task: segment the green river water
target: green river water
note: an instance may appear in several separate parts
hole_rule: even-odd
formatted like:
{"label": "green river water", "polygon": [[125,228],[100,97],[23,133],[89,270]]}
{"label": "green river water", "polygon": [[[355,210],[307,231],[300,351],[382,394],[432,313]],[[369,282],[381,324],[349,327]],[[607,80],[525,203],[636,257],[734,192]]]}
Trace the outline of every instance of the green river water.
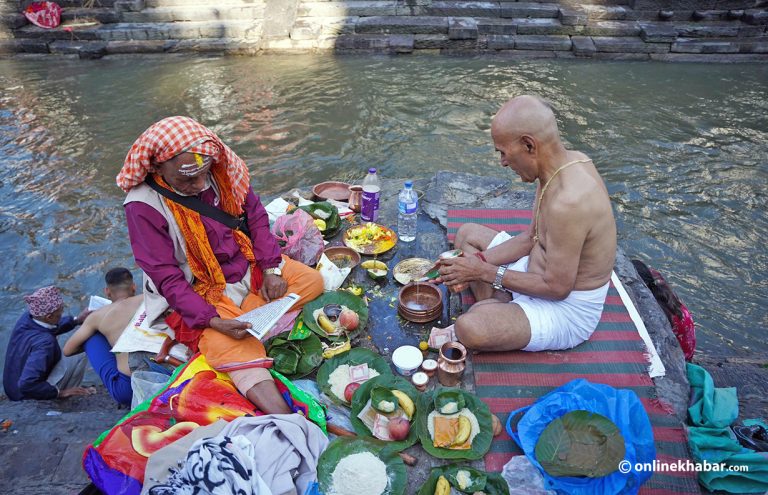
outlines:
{"label": "green river water", "polygon": [[569,146],[591,155],[607,184],[617,215],[620,244],[631,257],[639,257],[665,273],[697,321],[699,349],[709,354],[765,356],[768,349],[768,214],[768,66],[594,62],[549,60],[513,61],[497,58],[472,58],[303,55],[242,58],[134,58],[91,61],[51,59],[0,60],[0,350],[24,307],[21,296],[49,283],[62,286],[70,309],[75,312],[88,294],[100,294],[106,269],[122,263],[139,275],[132,258],[121,205],[124,195],[113,182],[131,143],[153,122],[169,115],[189,115],[209,126],[248,163],[255,191],[267,196],[349,174],[359,176],[372,165],[386,178],[428,178],[441,169],[508,177],[514,187],[532,189],[499,165],[488,133],[491,116],[508,97],[524,93],[538,94],[555,103],[562,134]]}

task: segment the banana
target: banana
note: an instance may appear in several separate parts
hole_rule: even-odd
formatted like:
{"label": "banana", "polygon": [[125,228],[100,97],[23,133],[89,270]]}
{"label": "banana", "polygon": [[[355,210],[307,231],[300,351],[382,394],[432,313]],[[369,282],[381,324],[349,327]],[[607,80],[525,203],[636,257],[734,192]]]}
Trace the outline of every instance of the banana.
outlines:
{"label": "banana", "polygon": [[434,495],[449,495],[451,490],[450,484],[445,477],[441,475],[438,478]]}
{"label": "banana", "polygon": [[323,343],[323,358],[328,359],[334,356],[351,350],[351,344],[349,340],[339,344],[335,344],[331,346],[327,346],[327,344]]}
{"label": "banana", "polygon": [[458,446],[464,444],[468,439],[471,433],[472,429],[472,425],[469,419],[465,416],[462,415],[458,417],[459,422],[459,426],[458,431],[454,440],[452,446]]}
{"label": "banana", "polygon": [[403,392],[396,389],[392,389],[391,391],[394,396],[398,399],[400,407],[401,407],[407,416],[410,421],[412,419],[415,412],[415,406],[413,402],[409,396]]}
{"label": "banana", "polygon": [[332,335],[336,333],[337,329],[326,315],[320,314],[317,319],[318,325],[328,334]]}
{"label": "banana", "polygon": [[360,265],[363,269],[370,270],[370,269],[383,270],[387,271],[388,269],[387,265],[381,261],[375,260],[367,260]]}

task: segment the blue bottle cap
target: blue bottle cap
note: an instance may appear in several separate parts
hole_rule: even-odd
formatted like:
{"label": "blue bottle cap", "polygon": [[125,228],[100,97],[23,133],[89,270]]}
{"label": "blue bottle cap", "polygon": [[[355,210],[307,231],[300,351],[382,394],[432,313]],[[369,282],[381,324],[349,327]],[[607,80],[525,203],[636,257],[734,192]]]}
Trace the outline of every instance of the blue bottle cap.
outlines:
{"label": "blue bottle cap", "polygon": [[369,174],[375,174],[377,170],[375,169],[377,168],[369,168]]}
{"label": "blue bottle cap", "polygon": [[413,182],[409,180],[407,182],[406,180],[404,184],[406,188],[412,188],[413,184]]}

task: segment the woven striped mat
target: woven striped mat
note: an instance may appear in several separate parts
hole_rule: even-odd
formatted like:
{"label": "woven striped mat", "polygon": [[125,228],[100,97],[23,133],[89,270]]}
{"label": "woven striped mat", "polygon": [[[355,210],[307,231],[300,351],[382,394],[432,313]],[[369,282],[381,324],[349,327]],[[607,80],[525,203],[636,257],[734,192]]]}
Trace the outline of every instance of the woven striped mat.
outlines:
{"label": "woven striped mat", "polygon": [[[673,462],[690,459],[684,430],[675,417],[668,413],[669,409],[656,398],[654,385],[648,374],[648,363],[643,342],[618,292],[611,284],[601,320],[589,341],[567,351],[540,352],[534,353],[520,351],[478,354],[473,356],[476,392],[504,425],[511,411],[530,404],[553,389],[577,378],[584,378],[590,381],[633,390],[640,398],[649,416],[653,429],[658,462]],[[504,230],[513,235],[525,229],[531,223],[531,212],[527,210],[496,210],[465,209],[448,211],[448,238],[452,242],[459,227],[468,222],[483,224],[496,230]],[[640,494],[651,495],[662,494],[701,493],[694,472],[656,472],[640,490]],[[493,441],[490,452],[485,457],[486,469],[499,472],[510,458],[523,453],[505,431]],[[462,305],[466,307],[473,302],[468,292],[462,294]]]}

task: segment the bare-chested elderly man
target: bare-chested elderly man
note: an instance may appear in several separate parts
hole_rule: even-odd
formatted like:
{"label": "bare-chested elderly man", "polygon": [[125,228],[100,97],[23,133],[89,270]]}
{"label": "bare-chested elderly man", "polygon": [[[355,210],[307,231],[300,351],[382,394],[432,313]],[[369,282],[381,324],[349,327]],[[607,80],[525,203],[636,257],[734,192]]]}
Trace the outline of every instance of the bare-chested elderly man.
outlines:
{"label": "bare-chested elderly man", "polygon": [[616,246],[616,227],[607,190],[592,161],[583,153],[566,149],[561,141],[554,113],[548,104],[533,96],[519,96],[507,102],[492,120],[491,135],[503,167],[509,167],[526,182],[538,181],[533,211],[533,221],[528,230],[514,237],[477,224],[464,224],[457,233],[455,245],[466,253],[465,257],[441,261],[440,276],[445,285],[469,283],[478,302],[455,322],[455,331],[458,339],[471,349],[488,351],[517,350],[533,351],[568,349],[590,338],[600,319],[615,258]]}

